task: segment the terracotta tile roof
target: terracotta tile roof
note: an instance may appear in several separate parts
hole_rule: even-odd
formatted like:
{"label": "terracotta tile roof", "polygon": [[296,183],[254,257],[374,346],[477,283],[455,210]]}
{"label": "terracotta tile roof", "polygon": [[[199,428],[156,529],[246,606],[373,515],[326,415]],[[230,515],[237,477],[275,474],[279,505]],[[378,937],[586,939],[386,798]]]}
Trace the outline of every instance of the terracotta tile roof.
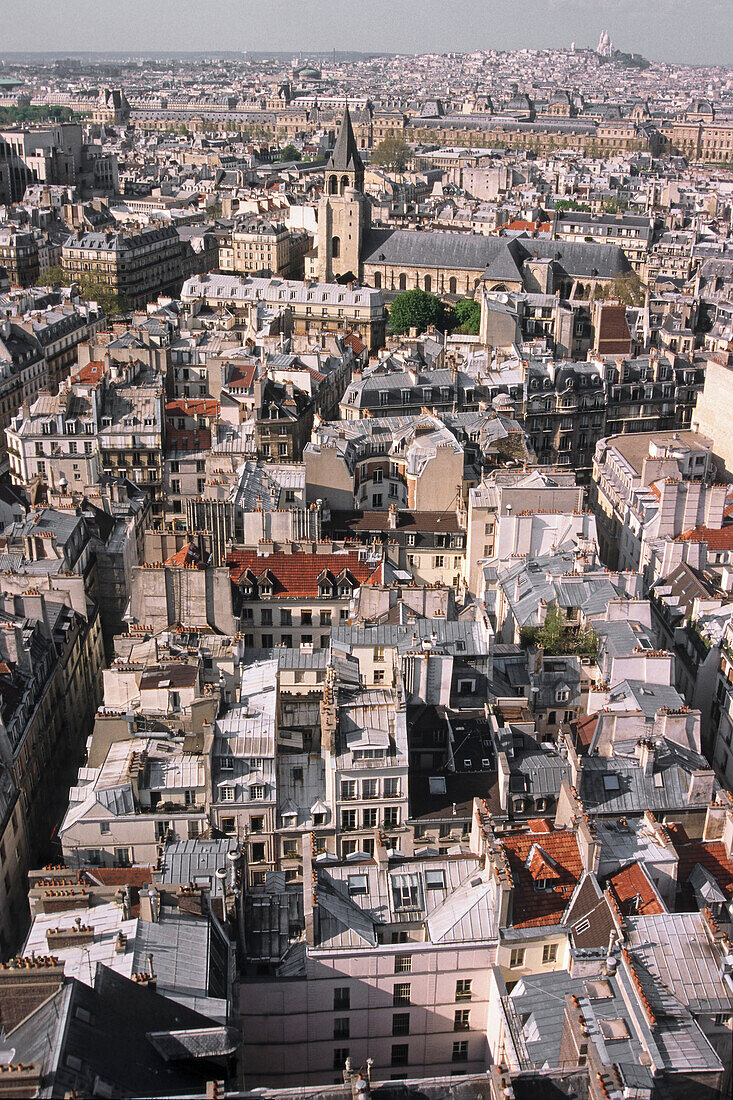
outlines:
{"label": "terracotta tile roof", "polygon": [[104,364],[100,361],[91,361],[79,369],[73,377],[73,381],[81,383],[92,383],[100,381],[104,373]]}
{"label": "terracotta tile roof", "polygon": [[728,550],[733,550],[733,524],[719,529],[714,529],[701,525],[694,528],[678,536],[676,541],[686,541],[698,543],[706,542],[710,550],[714,552]]}
{"label": "terracotta tile roof", "polygon": [[357,585],[383,583],[383,563],[366,562],[360,559],[358,552],[326,554],[287,553],[277,552],[264,556],[248,550],[232,550],[227,559],[232,582],[238,584],[247,568],[256,578],[267,570],[274,578],[273,593],[274,598],[301,597],[317,598],[318,594],[318,578],[324,570],[329,570],[335,579],[345,568],[350,573]]}
{"label": "terracotta tile roof", "polygon": [[366,350],[366,346],[355,333],[349,333],[343,342],[352,349],[354,356],[361,355]]}
{"label": "terracotta tile roof", "polygon": [[561,876],[554,863],[541,848],[535,844],[530,851],[530,855],[527,862],[527,869],[534,880],[559,881]]}
{"label": "terracotta tile roof", "polygon": [[[508,858],[514,882],[512,923],[514,927],[537,927],[559,923],[583,872],[583,865],[575,834],[567,830],[559,830],[551,827],[548,831],[525,831],[502,836],[500,841]],[[539,891],[535,889],[535,879],[527,865],[532,846],[541,847],[543,854],[551,860],[556,876],[552,889]],[[536,877],[549,878],[549,874]],[[541,845],[538,839],[541,835]]]}
{"label": "terracotta tile roof", "polygon": [[210,428],[183,429],[175,428],[169,422],[166,432],[167,445],[166,450],[170,452],[183,451],[190,451],[194,452],[211,450],[211,432]]}
{"label": "terracotta tile roof", "polygon": [[677,880],[682,888],[681,904],[692,910],[697,908],[693,893],[687,882],[696,864],[701,864],[716,880],[719,887],[729,899],[733,899],[733,859],[727,856],[725,847],[722,841],[706,841],[688,836],[683,826],[678,824],[666,824],[665,828],[669,834],[679,859]]}
{"label": "terracotta tile roof", "polygon": [[257,366],[256,362],[236,362],[231,364],[231,372],[227,384],[231,388],[243,389],[250,390],[254,381],[256,376]]}
{"label": "terracotta tile roof", "polygon": [[631,338],[629,329],[626,319],[626,306],[620,305],[603,304],[596,338],[599,354],[627,354],[631,346]]}
{"label": "terracotta tile roof", "polygon": [[218,416],[220,409],[219,401],[209,398],[176,398],[166,402],[165,409],[167,415]]}
{"label": "terracotta tile roof", "polygon": [[543,222],[539,222],[520,219],[515,219],[500,226],[498,231],[503,232],[507,231],[512,232],[549,233],[552,229],[552,222],[548,221]]}
{"label": "terracotta tile roof", "polygon": [[82,877],[93,883],[104,886],[123,886],[128,885],[139,888],[152,882],[153,874],[153,868],[149,866],[133,867],[128,868],[96,867],[84,869],[81,873]]}
{"label": "terracotta tile roof", "polygon": [[200,565],[200,555],[198,549],[190,542],[185,545],[176,553],[166,560],[164,564],[181,566],[192,565]]}
{"label": "terracotta tile roof", "polygon": [[607,883],[621,912],[624,916],[633,915],[656,915],[666,912],[665,907],[661,904],[640,864],[634,861],[607,878]]}
{"label": "terracotta tile roof", "polygon": [[576,747],[581,749],[582,753],[587,753],[594,736],[598,720],[598,714],[594,714],[585,716],[572,723],[571,727],[575,737]]}

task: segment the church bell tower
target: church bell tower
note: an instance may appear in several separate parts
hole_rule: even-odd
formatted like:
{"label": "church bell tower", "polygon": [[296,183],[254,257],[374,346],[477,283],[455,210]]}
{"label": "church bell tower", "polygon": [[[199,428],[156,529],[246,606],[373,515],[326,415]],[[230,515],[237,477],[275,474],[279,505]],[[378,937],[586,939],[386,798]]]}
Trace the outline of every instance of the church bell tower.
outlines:
{"label": "church bell tower", "polygon": [[361,254],[364,235],[369,226],[369,204],[363,192],[364,170],[355,139],[348,107],[346,107],[334,149],[326,166],[324,194],[319,206],[318,223],[318,277],[321,282],[340,281],[350,274],[357,279],[361,279]]}

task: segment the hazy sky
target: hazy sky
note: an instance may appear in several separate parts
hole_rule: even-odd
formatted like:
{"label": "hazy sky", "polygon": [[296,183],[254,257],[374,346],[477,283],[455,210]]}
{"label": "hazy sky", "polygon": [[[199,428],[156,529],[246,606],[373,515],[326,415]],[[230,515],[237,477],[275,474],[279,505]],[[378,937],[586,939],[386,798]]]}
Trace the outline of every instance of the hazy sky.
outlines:
{"label": "hazy sky", "polygon": [[596,45],[601,30],[607,28],[618,48],[640,52],[653,59],[698,63],[733,64],[733,0],[0,0],[0,52],[16,50],[238,50],[285,50],[300,54],[337,47],[370,52],[417,52],[549,46]]}

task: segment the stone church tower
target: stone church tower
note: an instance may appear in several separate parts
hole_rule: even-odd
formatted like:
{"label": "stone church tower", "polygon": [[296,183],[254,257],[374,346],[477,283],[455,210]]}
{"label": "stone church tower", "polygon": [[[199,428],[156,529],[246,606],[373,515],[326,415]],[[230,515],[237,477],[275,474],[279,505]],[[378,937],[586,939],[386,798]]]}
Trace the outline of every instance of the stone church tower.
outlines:
{"label": "stone church tower", "polygon": [[319,206],[318,223],[318,277],[321,282],[340,281],[350,274],[357,279],[361,279],[361,253],[364,236],[369,227],[370,217],[369,203],[363,192],[364,167],[359,154],[348,109],[346,106],[335,147],[326,166],[324,194]]}

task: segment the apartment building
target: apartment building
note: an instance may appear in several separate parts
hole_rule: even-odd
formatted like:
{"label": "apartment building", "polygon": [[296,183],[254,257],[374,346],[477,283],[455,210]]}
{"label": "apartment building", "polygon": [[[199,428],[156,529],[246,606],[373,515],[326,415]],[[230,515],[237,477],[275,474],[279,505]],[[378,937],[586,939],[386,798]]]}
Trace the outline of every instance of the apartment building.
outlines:
{"label": "apartment building", "polygon": [[722,526],[726,506],[727,488],[719,482],[713,458],[711,440],[690,430],[677,432],[643,433],[636,435],[612,436],[599,442],[595,454],[591,498],[596,515],[601,558],[612,568],[643,570],[649,575],[650,583],[664,573],[671,562],[677,562],[694,553],[696,543],[689,541],[670,545],[681,536],[702,526],[715,530]]}
{"label": "apartment building", "polygon": [[722,782],[729,786],[733,780],[733,629],[729,622],[724,629],[720,648],[719,665],[714,690],[711,718],[710,758]]}
{"label": "apartment building", "polygon": [[304,450],[308,501],[327,500],[334,511],[383,511],[391,505],[417,512],[440,512],[454,510],[473,480],[477,481],[482,460],[491,461],[492,450],[501,451],[508,440],[516,441],[521,452],[524,434],[516,423],[489,413],[470,413],[439,417],[426,412],[418,417],[390,417],[318,424]]}
{"label": "apartment building", "polygon": [[641,275],[644,269],[645,260],[653,242],[655,223],[652,217],[639,217],[627,214],[609,215],[595,215],[586,213],[561,211],[556,213],[553,222],[553,233],[559,240],[582,242],[591,240],[600,243],[610,244],[622,248],[636,273]]}
{"label": "apartment building", "polygon": [[278,866],[276,800],[276,768],[278,704],[277,661],[262,661],[242,670],[238,703],[232,702],[214,722],[211,762],[211,792],[210,819],[213,826],[226,835],[236,837],[245,856],[250,885],[264,885],[266,873]]}
{"label": "apartment building", "polygon": [[27,400],[21,414],[14,418],[7,437],[12,459],[10,476],[16,484],[26,485],[37,477],[53,488],[69,486],[76,491],[98,484],[101,474],[116,476],[122,474],[149,493],[155,509],[162,509],[163,476],[164,402],[162,377],[142,360],[118,361],[107,357],[105,361],[90,361],[68,382],[64,382],[55,396],[43,392],[32,405]]}
{"label": "apartment building", "polygon": [[[466,535],[457,512],[414,512],[391,505],[388,511],[373,510],[347,513],[332,511],[327,527],[332,536],[342,539],[354,540],[364,547],[382,546],[395,567],[411,575],[416,585],[449,585],[457,590],[463,578],[467,560]],[[405,589],[403,595],[409,598],[409,589]]]}
{"label": "apartment building", "polygon": [[186,248],[174,227],[141,229],[137,232],[108,231],[104,232],[84,232],[73,235],[65,241],[62,254],[62,265],[66,274],[75,280],[95,279],[104,284],[130,307],[140,307],[164,293],[178,293],[186,275]]}
{"label": "apartment building", "polygon": [[312,237],[305,231],[290,230],[282,223],[260,219],[248,219],[235,222],[230,237],[219,244],[219,266],[223,272],[254,275],[265,274],[295,280],[303,278],[305,254],[312,248]]}
{"label": "apartment building", "polygon": [[40,271],[38,247],[37,239],[31,231],[2,227],[0,231],[0,265],[6,269],[12,287],[28,287],[37,285]]}
{"label": "apartment building", "polygon": [[26,926],[28,917],[26,877],[30,864],[30,854],[20,793],[13,779],[10,767],[4,763],[0,768],[0,899],[0,959],[4,960],[16,949]]}
{"label": "apartment building", "polygon": [[166,430],[166,451],[164,465],[164,494],[166,514],[172,518],[185,515],[187,499],[203,495],[205,484],[206,458],[210,454],[212,438],[212,427],[219,415],[219,402],[204,398],[184,398],[165,402]]}
{"label": "apartment building", "polygon": [[336,842],[341,860],[361,854],[373,857],[376,831],[380,831],[387,849],[410,850],[411,844],[407,828],[408,808],[408,752],[406,712],[402,688],[375,686],[364,689],[352,683],[339,682],[336,673],[326,676],[321,714],[321,744],[326,770],[326,803],[333,808],[337,834]]}
{"label": "apartment building", "polygon": [[48,384],[52,393],[57,392],[60,382],[68,377],[77,359],[78,345],[92,337],[104,325],[104,319],[100,311],[91,305],[76,303],[50,306],[42,310],[32,310],[23,314],[19,323],[26,331],[37,339],[45,355],[48,373]]}
{"label": "apartment building", "polygon": [[493,632],[487,616],[482,615],[475,620],[446,620],[441,615],[429,620],[407,610],[405,623],[351,622],[333,629],[332,645],[357,659],[363,684],[370,686],[403,683],[408,705],[448,706],[457,708],[478,702],[480,706],[486,698],[493,668]]}
{"label": "apartment building", "polygon": [[[342,1080],[344,1066],[372,1060],[372,1080],[481,1071],[486,1058],[486,960],[492,958],[497,934],[490,885],[475,854],[443,859],[405,859],[377,844],[374,858],[318,864],[310,850],[310,837],[305,837],[303,907],[299,923],[306,935],[288,978],[281,976],[280,959],[288,953],[291,936],[275,935],[271,918],[253,893],[246,915],[249,944],[242,983],[240,1006],[244,1035],[242,1055],[250,1067],[251,1084],[315,1086]],[[288,894],[280,894],[276,913],[293,906]],[[288,1014],[281,1011],[287,982]]]}
{"label": "apartment building", "polygon": [[386,321],[386,309],[381,291],[354,285],[346,286],[313,282],[300,282],[278,278],[260,278],[243,276],[208,274],[186,280],[181,292],[181,299],[194,317],[205,307],[217,309],[223,306],[237,315],[246,314],[251,304],[261,301],[273,306],[287,307],[292,312],[294,332],[312,337],[316,343],[332,332],[354,332],[372,352],[383,346]]}
{"label": "apartment building", "polygon": [[28,577],[8,579],[2,610],[2,667],[0,679],[4,710],[0,743],[8,771],[4,784],[11,832],[7,832],[8,820],[4,821],[6,879],[5,888],[8,911],[3,921],[6,947],[14,946],[28,916],[22,894],[13,889],[12,873],[20,875],[33,863],[48,857],[52,834],[65,795],[57,780],[80,757],[100,693],[100,675],[103,659],[101,632],[97,608],[88,604],[82,590],[82,611],[77,611],[63,582],[44,592],[27,588]]}
{"label": "apartment building", "polygon": [[257,550],[232,549],[227,560],[235,596],[234,608],[246,646],[257,649],[276,646],[326,648],[330,645],[331,628],[348,619],[350,601],[360,585],[383,584],[385,565],[382,556],[370,557],[364,552],[340,549],[336,544],[325,543],[321,546],[303,547],[296,553],[270,548],[262,542]]}
{"label": "apartment building", "polygon": [[4,455],[5,447],[4,431],[23,405],[34,400],[37,395],[48,383],[48,367],[42,346],[35,335],[29,333],[16,322],[2,318],[0,322],[0,430],[4,434],[0,444],[0,453],[5,461]]}
{"label": "apartment building", "polygon": [[475,377],[456,368],[426,370],[418,366],[401,370],[398,363],[393,366],[389,359],[364,376],[361,371],[356,371],[340,403],[340,419],[353,420],[368,416],[386,417],[390,416],[418,415],[427,408],[436,415],[460,411],[476,411],[486,403],[488,394]]}

